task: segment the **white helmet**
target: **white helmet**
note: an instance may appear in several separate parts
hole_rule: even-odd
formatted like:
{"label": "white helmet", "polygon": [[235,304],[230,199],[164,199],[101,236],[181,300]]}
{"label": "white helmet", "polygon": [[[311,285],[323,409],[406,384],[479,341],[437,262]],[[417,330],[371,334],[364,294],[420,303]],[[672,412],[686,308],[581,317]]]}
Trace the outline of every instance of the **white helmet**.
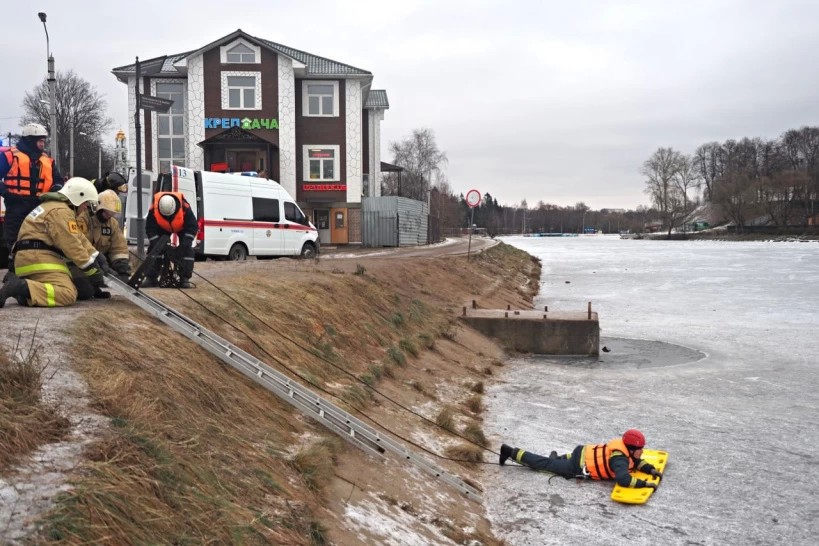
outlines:
{"label": "white helmet", "polygon": [[159,199],[158,206],[160,213],[165,216],[170,216],[177,212],[177,201],[175,197],[171,195],[164,195]]}
{"label": "white helmet", "polygon": [[22,137],[27,137],[31,136],[36,137],[40,137],[44,138],[48,137],[48,133],[46,129],[43,125],[36,123],[30,123],[23,127],[22,132]]}
{"label": "white helmet", "polygon": [[75,206],[79,206],[86,202],[90,202],[92,207],[96,206],[98,199],[98,194],[93,184],[87,179],[80,177],[73,177],[68,180],[58,192],[66,196],[71,203]]}
{"label": "white helmet", "polygon": [[110,189],[99,193],[99,204],[96,210],[106,210],[114,214],[120,214],[121,212],[122,204],[118,195],[115,191]]}

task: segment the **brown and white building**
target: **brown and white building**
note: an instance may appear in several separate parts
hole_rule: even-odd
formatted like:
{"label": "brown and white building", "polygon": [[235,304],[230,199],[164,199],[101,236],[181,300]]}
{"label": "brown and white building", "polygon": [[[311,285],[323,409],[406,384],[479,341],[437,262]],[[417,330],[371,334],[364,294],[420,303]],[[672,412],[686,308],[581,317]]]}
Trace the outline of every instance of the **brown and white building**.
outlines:
{"label": "brown and white building", "polygon": [[[386,91],[371,89],[373,73],[361,69],[237,31],[195,50],[166,56],[160,70],[141,78],[140,93],[173,100],[174,104],[166,114],[145,110],[140,114],[143,148],[143,168],[157,173],[168,172],[172,164],[196,169],[235,172],[264,170],[268,178],[278,181],[298,202],[319,229],[322,244],[361,243],[361,197],[378,197],[381,193],[380,125],[389,106]],[[135,111],[135,64],[113,68],[113,74],[128,87],[129,113]],[[129,116],[129,164],[136,165],[134,116]]]}

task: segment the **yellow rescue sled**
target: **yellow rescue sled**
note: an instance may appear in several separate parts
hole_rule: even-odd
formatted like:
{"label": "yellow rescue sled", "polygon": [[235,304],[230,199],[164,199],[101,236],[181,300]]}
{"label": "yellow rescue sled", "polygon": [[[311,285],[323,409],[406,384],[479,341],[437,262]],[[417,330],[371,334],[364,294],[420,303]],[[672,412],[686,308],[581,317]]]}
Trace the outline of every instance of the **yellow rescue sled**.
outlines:
{"label": "yellow rescue sled", "polygon": [[[642,504],[646,503],[655,490],[652,488],[633,488],[623,487],[617,484],[614,488],[611,496],[612,500],[622,503],[631,504]],[[663,472],[668,459],[668,452],[662,451],[644,449],[642,455],[642,459],[649,463],[658,471]],[[659,483],[659,479],[651,476],[643,472],[634,470],[631,476],[651,482]]]}

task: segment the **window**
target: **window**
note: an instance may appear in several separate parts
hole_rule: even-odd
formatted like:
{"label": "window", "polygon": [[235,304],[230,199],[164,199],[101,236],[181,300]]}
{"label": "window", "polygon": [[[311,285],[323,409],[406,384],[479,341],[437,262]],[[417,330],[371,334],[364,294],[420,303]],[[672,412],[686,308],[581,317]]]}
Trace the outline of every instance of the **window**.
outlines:
{"label": "window", "polygon": [[160,173],[170,172],[171,165],[185,166],[186,160],[185,137],[184,128],[184,88],[182,83],[172,82],[165,83],[157,82],[155,96],[175,101],[167,113],[157,113],[157,156]]}
{"label": "window", "polygon": [[256,109],[255,93],[256,89],[256,80],[255,76],[227,76],[228,108],[233,109]]}
{"label": "window", "polygon": [[226,51],[226,59],[227,63],[255,63],[256,61],[255,51],[244,44],[241,43]]}
{"label": "window", "polygon": [[339,89],[337,81],[303,81],[303,116],[326,117],[337,117],[339,114]]}
{"label": "window", "polygon": [[252,198],[253,216],[253,220],[256,221],[272,222],[276,223],[280,221],[279,205],[279,201],[276,199],[256,198]]}
{"label": "window", "polygon": [[220,47],[220,62],[223,64],[259,64],[261,61],[261,47],[243,39],[237,39]]}
{"label": "window", "polygon": [[339,146],[304,146],[304,176],[306,180],[313,181],[337,181],[340,179],[339,166]]}
{"label": "window", "polygon": [[307,223],[307,218],[295,203],[289,202],[284,202],[285,219],[299,224],[306,225]]}

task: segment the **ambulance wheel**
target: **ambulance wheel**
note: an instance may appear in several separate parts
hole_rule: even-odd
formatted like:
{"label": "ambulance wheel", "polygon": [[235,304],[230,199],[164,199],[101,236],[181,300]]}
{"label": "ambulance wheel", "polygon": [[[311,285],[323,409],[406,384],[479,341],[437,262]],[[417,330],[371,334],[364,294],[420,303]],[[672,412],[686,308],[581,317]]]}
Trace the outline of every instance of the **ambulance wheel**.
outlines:
{"label": "ambulance wheel", "polygon": [[300,255],[300,259],[312,259],[316,258],[316,248],[312,243],[308,242],[303,245]]}
{"label": "ambulance wheel", "polygon": [[235,261],[242,261],[246,260],[248,256],[248,252],[246,247],[241,243],[236,243],[230,247],[228,256],[228,260]]}

